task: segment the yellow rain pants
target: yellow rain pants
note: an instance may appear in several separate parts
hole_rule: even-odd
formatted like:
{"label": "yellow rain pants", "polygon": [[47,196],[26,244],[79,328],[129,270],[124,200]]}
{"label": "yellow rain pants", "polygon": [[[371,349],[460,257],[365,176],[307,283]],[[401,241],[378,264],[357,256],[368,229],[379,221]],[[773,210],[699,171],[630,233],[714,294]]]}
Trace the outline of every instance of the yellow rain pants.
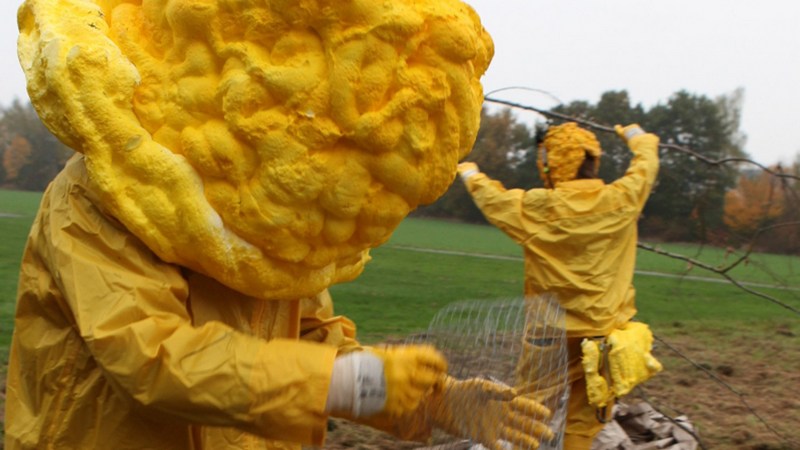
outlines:
{"label": "yellow rain pants", "polygon": [[635,290],[632,284],[635,262],[637,238],[637,222],[658,173],[658,137],[648,133],[633,137],[627,142],[634,156],[625,175],[608,185],[599,179],[580,179],[557,183],[554,189],[505,189],[503,185],[480,172],[464,180],[468,191],[487,219],[523,247],[525,258],[525,293],[532,296],[545,293],[555,294],[566,313],[566,323],[570,359],[569,380],[571,387],[565,441],[566,449],[588,449],[594,436],[602,427],[595,414],[596,410],[587,403],[581,361],[580,341],[583,337],[606,336],[616,329],[625,325],[635,314]]}
{"label": "yellow rain pants", "polygon": [[287,301],[259,301],[232,290],[207,277],[159,260],[145,245],[99,208],[87,186],[83,155],[75,155],[45,193],[23,257],[7,382],[5,422],[5,449],[299,449],[301,444],[321,444],[328,420],[324,410],[333,362],[338,352],[357,349],[354,325],[347,318],[335,316],[327,290],[314,297]]}

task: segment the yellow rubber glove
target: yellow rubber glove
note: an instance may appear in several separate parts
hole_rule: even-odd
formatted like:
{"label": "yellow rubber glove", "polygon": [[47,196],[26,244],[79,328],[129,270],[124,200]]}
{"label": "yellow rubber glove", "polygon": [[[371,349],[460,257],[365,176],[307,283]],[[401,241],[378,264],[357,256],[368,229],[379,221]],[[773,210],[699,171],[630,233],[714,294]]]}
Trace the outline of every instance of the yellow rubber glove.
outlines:
{"label": "yellow rubber glove", "polygon": [[511,448],[522,448],[533,449],[538,448],[542,440],[551,440],[554,436],[553,431],[542,422],[550,418],[551,413],[547,408],[530,398],[518,395],[513,388],[484,379],[471,379],[460,381],[448,376],[442,384],[435,388],[429,406],[429,413],[434,425],[455,436],[473,440],[492,450],[507,450]]}
{"label": "yellow rubber glove", "polygon": [[470,177],[480,172],[479,168],[476,163],[470,162],[463,162],[458,165],[458,172],[462,179],[462,180],[466,181]]}
{"label": "yellow rubber glove", "polygon": [[427,345],[408,345],[404,346],[393,346],[381,348],[368,346],[365,350],[375,355],[383,361],[383,368],[386,386],[386,399],[383,411],[391,417],[401,416],[417,409],[422,401],[430,392],[434,384],[445,378],[447,371],[447,361],[434,347]]}
{"label": "yellow rubber glove", "polygon": [[616,125],[615,130],[618,135],[627,142],[627,141],[633,137],[642,134],[646,134],[638,124],[631,124],[627,126]]}

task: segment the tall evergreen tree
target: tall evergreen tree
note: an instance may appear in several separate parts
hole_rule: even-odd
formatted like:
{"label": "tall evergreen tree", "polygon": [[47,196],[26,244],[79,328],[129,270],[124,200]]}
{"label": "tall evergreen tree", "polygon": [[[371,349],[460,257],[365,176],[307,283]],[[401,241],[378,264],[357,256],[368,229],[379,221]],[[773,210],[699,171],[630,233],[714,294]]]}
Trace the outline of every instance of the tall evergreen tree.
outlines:
{"label": "tall evergreen tree", "polygon": [[[659,182],[645,209],[645,215],[651,226],[671,239],[705,240],[711,236],[709,232],[722,227],[725,192],[737,182],[737,168],[730,165],[709,165],[688,154],[673,150],[662,150]],[[684,146],[707,158],[715,160],[731,156],[743,156],[743,151],[740,146],[744,139],[738,129],[738,104],[721,99],[717,101],[681,90],[672,96],[666,104],[658,105],[647,112],[646,128],[659,135],[662,143]]]}

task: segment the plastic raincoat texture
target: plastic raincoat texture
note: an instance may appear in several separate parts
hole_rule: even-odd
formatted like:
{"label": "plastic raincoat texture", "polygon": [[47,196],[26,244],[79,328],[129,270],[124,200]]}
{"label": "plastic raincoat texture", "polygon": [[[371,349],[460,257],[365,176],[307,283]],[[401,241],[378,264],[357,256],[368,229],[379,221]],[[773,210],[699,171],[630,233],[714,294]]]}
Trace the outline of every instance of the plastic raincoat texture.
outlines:
{"label": "plastic raincoat texture", "polygon": [[637,238],[637,221],[651,190],[658,171],[657,138],[650,133],[632,138],[629,142],[634,157],[625,175],[609,185],[598,179],[580,179],[558,183],[555,189],[507,190],[498,182],[481,173],[469,177],[465,182],[468,190],[486,218],[524,248],[525,258],[525,295],[551,293],[558,297],[567,314],[566,325],[568,337],[578,337],[606,335],[635,315],[633,278]]}
{"label": "plastic raincoat texture", "polygon": [[257,301],[204,276],[161,261],[139,240],[99,208],[87,186],[83,155],[76,155],[46,191],[22,260],[18,302],[7,379],[5,449],[174,449],[299,448],[301,444],[321,444],[328,420],[324,410],[333,361],[338,352],[357,349],[354,324],[344,317],[335,316],[327,290],[314,297],[288,301]]}
{"label": "plastic raincoat texture", "polygon": [[586,337],[606,336],[627,323],[636,313],[633,279],[638,235],[637,222],[657,176],[658,168],[658,137],[652,134],[643,134],[627,140],[634,156],[624,176],[607,185],[601,179],[579,179],[557,183],[554,189],[507,189],[500,183],[479,172],[463,180],[468,191],[487,219],[523,247],[525,258],[525,294],[532,296],[545,293],[555,294],[566,312],[566,331],[568,338],[570,393],[565,448],[589,448],[592,436],[602,428],[594,408],[588,404],[581,358],[580,341]]}

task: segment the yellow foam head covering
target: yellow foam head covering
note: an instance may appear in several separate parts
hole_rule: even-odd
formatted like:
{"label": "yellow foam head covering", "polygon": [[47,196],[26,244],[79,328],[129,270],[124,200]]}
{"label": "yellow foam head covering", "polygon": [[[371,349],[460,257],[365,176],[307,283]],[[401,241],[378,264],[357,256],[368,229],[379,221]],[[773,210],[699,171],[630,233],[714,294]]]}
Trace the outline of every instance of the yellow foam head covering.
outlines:
{"label": "yellow foam head covering", "polygon": [[90,182],[104,206],[161,258],[206,274],[243,293],[266,299],[287,299],[313,295],[337,282],[354,279],[362,270],[370,249],[384,242],[409,211],[442,195],[454,178],[457,162],[470,151],[478,130],[483,95],[480,80],[493,55],[493,44],[473,9],[458,0],[376,2],[348,0],[182,0],[133,2],[126,0],[28,0],[20,7],[18,53],[28,81],[28,93],[42,120],[63,141],[84,155]]}
{"label": "yellow foam head covering", "polygon": [[561,125],[549,127],[538,152],[537,163],[540,173],[549,187],[553,187],[558,183],[575,179],[587,153],[598,159],[602,152],[599,142],[593,133],[580,127],[575,122],[569,122]]}

